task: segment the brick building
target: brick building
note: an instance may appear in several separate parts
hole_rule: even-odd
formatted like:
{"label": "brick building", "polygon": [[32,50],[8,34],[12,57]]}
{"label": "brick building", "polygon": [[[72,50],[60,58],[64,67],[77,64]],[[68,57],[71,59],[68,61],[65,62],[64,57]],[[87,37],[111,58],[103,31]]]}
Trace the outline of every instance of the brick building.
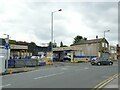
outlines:
{"label": "brick building", "polygon": [[[51,49],[48,47],[44,47],[38,46],[33,42],[30,43],[23,41],[9,40],[10,48],[10,52],[11,56],[30,56],[39,55],[40,52],[47,52]],[[5,39],[1,38],[0,38],[2,46],[5,46],[6,42],[5,43]]]}
{"label": "brick building", "polygon": [[102,57],[108,59],[109,59],[109,44],[107,40],[103,38],[101,38],[97,39],[99,38],[95,39],[81,41],[77,43],[73,44],[69,47],[63,47],[57,48],[53,48],[53,51],[56,56],[58,56],[59,59],[63,59],[64,55],[70,54],[70,53],[74,55],[79,58],[87,58],[89,59],[95,57]]}
{"label": "brick building", "polygon": [[118,43],[117,46],[117,59],[120,59],[120,47]]}

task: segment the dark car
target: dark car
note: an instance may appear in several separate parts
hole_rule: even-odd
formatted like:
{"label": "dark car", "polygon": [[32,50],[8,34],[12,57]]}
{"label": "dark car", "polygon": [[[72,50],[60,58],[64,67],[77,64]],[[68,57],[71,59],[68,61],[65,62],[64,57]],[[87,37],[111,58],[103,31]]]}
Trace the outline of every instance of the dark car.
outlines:
{"label": "dark car", "polygon": [[97,66],[104,65],[113,65],[113,62],[112,61],[107,59],[103,59],[99,58],[99,59],[92,61],[91,60],[91,65],[99,65]]}
{"label": "dark car", "polygon": [[54,57],[53,60],[54,61],[60,61],[58,57]]}

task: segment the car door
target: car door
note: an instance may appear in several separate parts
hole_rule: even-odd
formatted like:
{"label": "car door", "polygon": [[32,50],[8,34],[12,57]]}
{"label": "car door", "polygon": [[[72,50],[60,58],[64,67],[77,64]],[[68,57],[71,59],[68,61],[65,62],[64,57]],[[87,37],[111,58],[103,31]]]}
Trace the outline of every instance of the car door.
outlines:
{"label": "car door", "polygon": [[105,64],[104,60],[101,60],[100,62],[103,66]]}
{"label": "car door", "polygon": [[108,65],[109,63],[109,61],[108,60],[104,60],[103,63],[104,65]]}

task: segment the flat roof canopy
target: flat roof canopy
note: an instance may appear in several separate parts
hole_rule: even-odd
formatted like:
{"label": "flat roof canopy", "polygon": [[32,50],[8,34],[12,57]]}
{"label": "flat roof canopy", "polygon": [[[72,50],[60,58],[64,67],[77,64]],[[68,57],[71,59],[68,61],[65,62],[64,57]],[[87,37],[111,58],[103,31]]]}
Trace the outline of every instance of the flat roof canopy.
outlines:
{"label": "flat roof canopy", "polygon": [[23,49],[27,50],[28,48],[28,46],[22,45],[10,45],[11,49]]}

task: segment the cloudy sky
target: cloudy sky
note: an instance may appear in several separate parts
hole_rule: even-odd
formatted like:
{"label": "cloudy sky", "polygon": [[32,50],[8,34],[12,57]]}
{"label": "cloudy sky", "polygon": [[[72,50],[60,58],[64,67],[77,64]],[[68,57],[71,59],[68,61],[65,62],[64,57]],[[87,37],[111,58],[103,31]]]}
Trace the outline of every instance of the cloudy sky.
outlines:
{"label": "cloudy sky", "polygon": [[109,30],[111,31],[106,33],[106,39],[111,43],[109,44],[114,45],[118,43],[118,3],[116,2],[87,2],[89,1],[82,2],[79,0],[73,1],[67,0],[66,2],[64,1],[59,2],[54,0],[1,0],[0,3],[0,37],[6,38],[4,37],[7,37],[3,35],[4,33],[10,35],[10,39],[16,40],[19,41],[35,42],[37,45],[41,45],[43,43],[47,43],[51,41],[51,12],[61,9],[63,10],[60,12],[55,12],[54,15],[54,37],[55,43],[56,41],[59,47],[59,45],[62,40],[64,45],[69,45],[73,43],[73,38],[78,35],[80,35],[89,39],[94,39],[97,34],[100,39],[104,36],[104,32],[105,30]]}

